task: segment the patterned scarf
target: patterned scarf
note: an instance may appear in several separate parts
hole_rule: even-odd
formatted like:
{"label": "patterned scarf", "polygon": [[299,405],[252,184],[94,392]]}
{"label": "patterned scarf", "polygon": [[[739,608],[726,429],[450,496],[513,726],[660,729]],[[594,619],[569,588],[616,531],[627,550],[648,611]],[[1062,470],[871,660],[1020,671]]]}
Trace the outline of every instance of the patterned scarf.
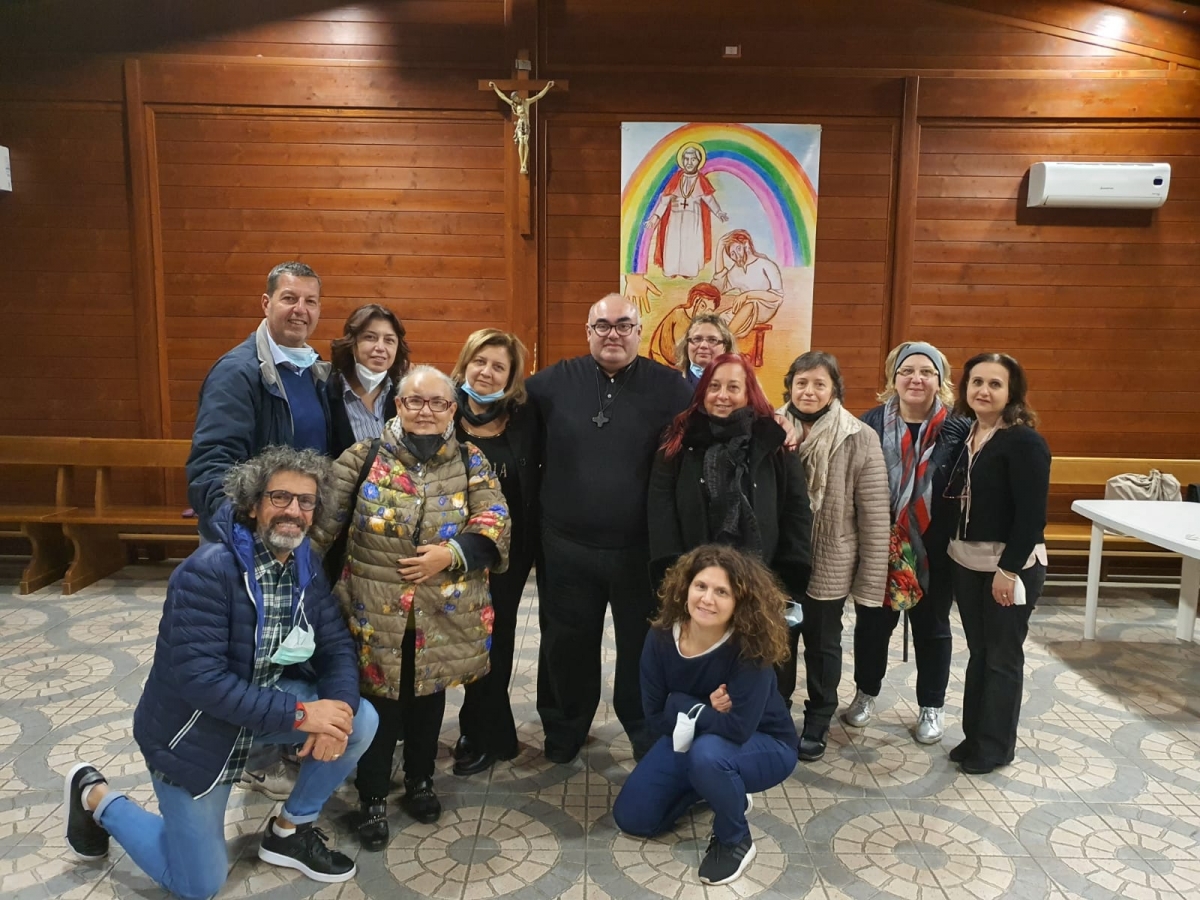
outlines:
{"label": "patterned scarf", "polygon": [[921,425],[915,443],[906,422],[900,417],[898,397],[893,396],[884,407],[882,447],[888,474],[892,517],[896,527],[906,535],[915,555],[917,574],[922,590],[928,590],[928,560],[922,537],[930,522],[934,469],[929,466],[947,411],[940,399],[935,397],[933,409]]}

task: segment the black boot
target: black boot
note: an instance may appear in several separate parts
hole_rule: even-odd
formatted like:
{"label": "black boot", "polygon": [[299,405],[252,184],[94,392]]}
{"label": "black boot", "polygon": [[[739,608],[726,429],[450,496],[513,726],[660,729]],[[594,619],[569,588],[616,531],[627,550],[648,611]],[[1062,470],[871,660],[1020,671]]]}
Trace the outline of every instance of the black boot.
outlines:
{"label": "black boot", "polygon": [[410,779],[406,778],[404,782],[405,792],[400,801],[403,809],[413,818],[419,822],[426,824],[431,824],[437,821],[441,813],[441,804],[434,791],[432,779]]}
{"label": "black boot", "polygon": [[361,846],[364,850],[373,851],[381,850],[387,845],[390,836],[387,815],[386,798],[378,797],[376,798],[361,798],[360,803],[360,817],[357,829]]}
{"label": "black boot", "polygon": [[799,760],[808,762],[820,760],[825,754],[827,743],[828,725],[820,726],[811,726],[806,723],[799,740],[798,753]]}

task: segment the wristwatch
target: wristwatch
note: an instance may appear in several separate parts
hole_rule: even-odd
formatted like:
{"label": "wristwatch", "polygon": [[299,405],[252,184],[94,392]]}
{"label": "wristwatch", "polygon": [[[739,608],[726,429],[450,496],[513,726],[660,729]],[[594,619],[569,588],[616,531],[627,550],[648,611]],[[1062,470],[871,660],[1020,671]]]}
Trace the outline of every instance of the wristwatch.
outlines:
{"label": "wristwatch", "polygon": [[303,702],[297,702],[295,709],[295,715],[294,726],[297,730],[303,724],[307,716],[306,710]]}

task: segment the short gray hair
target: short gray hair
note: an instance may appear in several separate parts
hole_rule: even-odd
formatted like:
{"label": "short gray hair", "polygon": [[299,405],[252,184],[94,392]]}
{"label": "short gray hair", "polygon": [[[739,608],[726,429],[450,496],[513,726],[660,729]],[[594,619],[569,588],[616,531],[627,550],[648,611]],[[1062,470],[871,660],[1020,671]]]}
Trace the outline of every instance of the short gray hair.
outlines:
{"label": "short gray hair", "polygon": [[274,294],[278,285],[279,278],[285,274],[300,278],[313,278],[318,282],[318,292],[321,287],[321,279],[310,266],[304,263],[295,261],[288,261],[276,265],[267,276],[266,292],[269,296]]}
{"label": "short gray hair", "polygon": [[402,396],[408,385],[413,379],[421,375],[433,376],[443,382],[448,394],[447,400],[456,401],[457,392],[457,386],[450,376],[433,366],[426,364],[420,364],[409,369],[401,379],[397,388],[397,397]]}
{"label": "short gray hair", "polygon": [[332,491],[332,466],[329,458],[311,449],[301,450],[284,446],[269,446],[256,456],[232,467],[226,474],[223,485],[224,491],[233,503],[235,520],[244,524],[251,522],[250,512],[256,508],[273,477],[281,472],[293,472],[313,478],[316,483],[317,506],[314,515],[326,507]]}

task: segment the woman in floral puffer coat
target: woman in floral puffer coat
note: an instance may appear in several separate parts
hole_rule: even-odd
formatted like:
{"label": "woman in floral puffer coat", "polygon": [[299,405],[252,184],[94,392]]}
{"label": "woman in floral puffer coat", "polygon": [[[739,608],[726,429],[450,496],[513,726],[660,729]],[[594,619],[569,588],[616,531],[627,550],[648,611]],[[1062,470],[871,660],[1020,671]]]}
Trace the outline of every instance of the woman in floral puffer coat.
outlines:
{"label": "woman in floral puffer coat", "polygon": [[356,443],[335,462],[335,495],[326,515],[313,526],[314,544],[327,548],[348,523],[347,557],[336,590],[358,649],[361,690],[379,711],[380,727],[374,741],[359,763],[356,782],[363,812],[358,831],[364,849],[381,849],[388,841],[386,802],[398,733],[403,726],[405,785],[401,806],[420,822],[435,822],[442,810],[431,783],[447,688],[469,683],[487,673],[493,618],[488,589],[488,570],[503,571],[507,564],[510,526],[507,505],[490,463],[471,443],[459,443],[454,435],[455,388],[451,380],[435,368],[417,365],[401,381],[397,401],[399,416],[386,424],[373,461],[370,442]]}

